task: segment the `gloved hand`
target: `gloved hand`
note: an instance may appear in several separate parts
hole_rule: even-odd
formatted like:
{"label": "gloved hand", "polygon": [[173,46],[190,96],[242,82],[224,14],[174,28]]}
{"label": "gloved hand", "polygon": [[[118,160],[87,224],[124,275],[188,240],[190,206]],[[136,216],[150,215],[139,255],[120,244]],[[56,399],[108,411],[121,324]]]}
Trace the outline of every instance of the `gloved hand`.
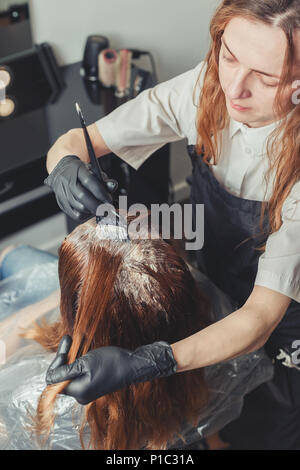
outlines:
{"label": "gloved hand", "polygon": [[73,380],[62,393],[74,397],[80,404],[85,405],[94,400],[104,395],[121,389],[131,384],[148,381],[161,377],[169,376],[175,373],[177,364],[174,358],[171,346],[167,343],[162,341],[140,347],[133,351],[128,350],[113,346],[108,346],[89,351],[87,354],[77,359],[71,364],[66,364],[67,360],[67,355],[72,343],[72,338],[69,336],[64,336],[61,341],[55,358],[48,368],[46,376],[46,384],[51,384],[67,380]]}
{"label": "gloved hand", "polygon": [[50,174],[43,182],[54,191],[58,205],[63,211],[72,218],[78,221],[87,219],[91,214],[96,215],[97,207],[102,203],[112,203],[112,194],[117,188],[117,184],[115,180],[110,180],[104,172],[105,180],[99,181],[88,165],[81,161],[77,156],[71,155],[62,158]]}

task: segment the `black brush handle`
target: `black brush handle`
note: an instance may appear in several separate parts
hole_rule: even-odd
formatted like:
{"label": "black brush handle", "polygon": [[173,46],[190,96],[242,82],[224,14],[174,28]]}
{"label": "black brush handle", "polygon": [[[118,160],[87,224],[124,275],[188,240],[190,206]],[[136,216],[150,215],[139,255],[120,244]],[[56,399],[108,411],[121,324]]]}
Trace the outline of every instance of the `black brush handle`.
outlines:
{"label": "black brush handle", "polygon": [[[90,160],[90,162],[95,173],[99,179],[100,181],[107,182],[108,179],[106,174],[101,167],[100,163],[96,157],[92,143],[89,135],[87,129],[82,113],[81,109],[78,113],[83,131]],[[110,180],[114,183],[116,184],[118,183],[114,180]]]}

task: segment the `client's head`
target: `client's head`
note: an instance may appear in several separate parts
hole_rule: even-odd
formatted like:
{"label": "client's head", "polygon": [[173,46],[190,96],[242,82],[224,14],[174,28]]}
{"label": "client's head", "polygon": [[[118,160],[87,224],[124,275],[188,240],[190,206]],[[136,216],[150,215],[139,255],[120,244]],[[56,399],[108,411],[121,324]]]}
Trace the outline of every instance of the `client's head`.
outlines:
{"label": "client's head", "polygon": [[[102,240],[96,230],[96,221],[92,219],[76,228],[62,243],[59,253],[59,274],[61,290],[61,319],[51,326],[45,323],[35,327],[31,336],[51,351],[55,351],[62,336],[68,334],[72,336],[73,341],[68,357],[70,363],[90,350],[103,346],[112,345],[133,350],[139,346],[161,340],[173,343],[191,335],[208,325],[209,301],[199,290],[186,264],[172,241],[144,239],[136,239],[128,242],[120,241]],[[84,427],[88,422],[90,429],[90,447],[98,449],[136,449],[140,448],[159,449],[164,448],[177,437],[183,424],[188,422],[196,424],[200,411],[206,404],[207,392],[202,369],[198,369],[144,383],[132,385],[127,389],[109,394],[85,406],[85,415],[81,431],[81,441],[84,446]],[[69,381],[46,387],[39,401],[37,417],[37,430],[42,433],[49,431],[53,425],[53,410],[56,398]]]}

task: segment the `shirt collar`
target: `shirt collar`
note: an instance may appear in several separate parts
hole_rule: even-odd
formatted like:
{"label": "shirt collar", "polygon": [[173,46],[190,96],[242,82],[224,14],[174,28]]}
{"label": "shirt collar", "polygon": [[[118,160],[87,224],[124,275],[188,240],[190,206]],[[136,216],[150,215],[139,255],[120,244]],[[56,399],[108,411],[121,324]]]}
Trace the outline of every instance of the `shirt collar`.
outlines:
{"label": "shirt collar", "polygon": [[260,135],[266,136],[271,132],[278,126],[281,121],[279,121],[275,122],[263,127],[257,128],[249,128],[248,126],[241,122],[235,121],[234,119],[230,118],[230,123],[229,127],[230,137],[231,138],[239,131],[241,131],[244,135],[255,136],[262,136]]}

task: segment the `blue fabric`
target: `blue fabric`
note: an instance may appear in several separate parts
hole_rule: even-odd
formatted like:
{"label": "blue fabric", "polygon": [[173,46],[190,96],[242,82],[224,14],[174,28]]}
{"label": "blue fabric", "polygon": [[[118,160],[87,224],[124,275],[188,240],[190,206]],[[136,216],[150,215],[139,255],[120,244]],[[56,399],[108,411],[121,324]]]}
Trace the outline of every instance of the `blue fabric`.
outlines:
{"label": "blue fabric", "polygon": [[6,254],[0,265],[0,321],[4,319],[18,310],[41,300],[45,298],[54,291],[59,288],[58,269],[58,258],[50,253],[28,246],[23,245],[15,248]]}

